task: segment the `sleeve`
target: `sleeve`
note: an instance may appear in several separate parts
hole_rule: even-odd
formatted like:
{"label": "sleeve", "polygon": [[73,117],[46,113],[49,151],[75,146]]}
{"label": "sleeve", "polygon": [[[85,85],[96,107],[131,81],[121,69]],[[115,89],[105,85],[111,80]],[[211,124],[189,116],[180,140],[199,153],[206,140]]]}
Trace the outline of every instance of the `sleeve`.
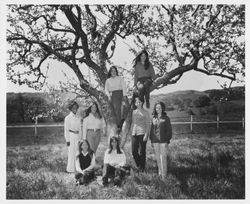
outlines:
{"label": "sleeve", "polygon": [[146,133],[149,134],[150,134],[150,129],[151,125],[150,116],[148,112],[149,111],[145,111],[146,123]]}
{"label": "sleeve", "polygon": [[127,96],[127,89],[125,80],[121,77],[121,83],[123,92],[123,96]]}
{"label": "sleeve", "polygon": [[69,142],[69,123],[68,116],[66,116],[64,122],[64,137],[65,135],[66,142]]}
{"label": "sleeve", "polygon": [[150,75],[153,80],[156,78],[155,72],[153,67],[151,63],[150,64],[150,68],[149,66],[150,71]]}
{"label": "sleeve", "polygon": [[138,78],[138,70],[136,64],[134,67],[134,86],[136,86]]}
{"label": "sleeve", "polygon": [[110,98],[110,90],[109,83],[109,79],[107,79],[105,83],[105,90],[106,96],[107,94]]}
{"label": "sleeve", "polygon": [[76,170],[77,172],[82,173],[82,171],[80,167],[79,158],[80,157],[76,156],[75,164]]}
{"label": "sleeve", "polygon": [[108,154],[108,150],[107,149],[104,155],[104,159],[103,163],[106,164],[110,164],[110,154]]}
{"label": "sleeve", "polygon": [[134,116],[135,118],[134,114],[135,114],[133,110],[132,114],[131,125],[130,132],[131,136],[133,134],[134,122]]}
{"label": "sleeve", "polygon": [[100,128],[103,132],[104,134],[105,132],[106,124],[104,118],[102,116],[101,121],[101,127]]}
{"label": "sleeve", "polygon": [[121,155],[120,153],[120,161],[118,165],[119,166],[124,166],[126,163],[126,158],[125,154],[121,149],[122,153]]}
{"label": "sleeve", "polygon": [[171,123],[169,117],[167,117],[167,125],[168,137],[169,141],[172,137],[172,128]]}
{"label": "sleeve", "polygon": [[85,140],[86,140],[87,128],[87,123],[88,117],[87,117],[83,119],[82,132],[82,139]]}

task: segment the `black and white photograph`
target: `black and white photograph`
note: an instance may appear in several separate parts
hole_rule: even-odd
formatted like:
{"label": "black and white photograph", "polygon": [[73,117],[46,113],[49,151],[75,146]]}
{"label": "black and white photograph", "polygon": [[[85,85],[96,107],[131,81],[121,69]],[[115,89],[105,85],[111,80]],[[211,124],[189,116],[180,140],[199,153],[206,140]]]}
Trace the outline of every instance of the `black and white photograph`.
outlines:
{"label": "black and white photograph", "polygon": [[116,1],[17,1],[1,1],[1,60],[2,68],[1,97],[2,119],[1,123],[2,147],[1,163],[3,175],[1,195],[5,201],[30,200],[137,200],[165,201],[218,200],[247,201],[247,167],[246,108],[246,24],[247,6],[246,1],[200,1],[196,2],[188,1]]}

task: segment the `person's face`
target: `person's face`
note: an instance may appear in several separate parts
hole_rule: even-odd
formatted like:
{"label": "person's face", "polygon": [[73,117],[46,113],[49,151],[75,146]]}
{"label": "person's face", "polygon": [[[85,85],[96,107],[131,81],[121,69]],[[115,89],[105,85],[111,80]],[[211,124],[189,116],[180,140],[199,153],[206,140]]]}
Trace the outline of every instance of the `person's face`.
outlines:
{"label": "person's face", "polygon": [[135,105],[137,108],[141,108],[142,106],[142,102],[138,99],[140,98],[136,98],[135,103]]}
{"label": "person's face", "polygon": [[97,109],[96,105],[94,103],[91,107],[91,111],[94,115],[96,113]]}
{"label": "person's face", "polygon": [[161,115],[162,113],[162,108],[160,104],[157,104],[156,107],[156,111],[158,115]]}
{"label": "person's face", "polygon": [[111,70],[111,77],[113,77],[117,76],[116,70],[113,68]]}
{"label": "person's face", "polygon": [[76,114],[78,109],[77,105],[73,105],[72,109],[70,110],[75,114]]}
{"label": "person's face", "polygon": [[112,140],[111,144],[114,150],[115,149],[117,148],[117,144],[116,140]]}
{"label": "person's face", "polygon": [[87,152],[88,148],[88,146],[86,142],[83,142],[81,145],[82,150],[83,152]]}
{"label": "person's face", "polygon": [[142,53],[140,58],[141,60],[141,62],[145,62],[146,58],[146,54],[144,53]]}

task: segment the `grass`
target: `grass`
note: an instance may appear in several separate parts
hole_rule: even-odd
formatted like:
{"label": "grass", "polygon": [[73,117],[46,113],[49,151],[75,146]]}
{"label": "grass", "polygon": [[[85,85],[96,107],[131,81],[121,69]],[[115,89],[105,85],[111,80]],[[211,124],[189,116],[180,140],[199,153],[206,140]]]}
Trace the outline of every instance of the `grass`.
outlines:
{"label": "grass", "polygon": [[[167,179],[163,180],[157,176],[157,168],[153,150],[149,141],[147,145],[147,159],[146,172],[142,173],[132,172],[120,188],[114,186],[104,187],[94,181],[87,186],[75,186],[74,175],[65,173],[67,157],[66,153],[67,151],[63,135],[63,128],[59,127],[55,128],[43,128],[39,129],[39,137],[35,139],[32,134],[33,130],[23,128],[21,129],[8,129],[7,134],[7,172],[6,199],[245,199],[245,136],[241,134],[230,133],[224,134],[217,134],[213,133],[205,134],[174,134],[173,138],[169,146],[168,167],[168,174]],[[98,164],[102,164],[103,160],[103,153],[107,146],[107,138],[103,138],[97,152],[97,160]],[[131,153],[131,145],[129,139],[124,147],[130,164],[134,165]],[[96,174],[101,175],[101,168]]]}

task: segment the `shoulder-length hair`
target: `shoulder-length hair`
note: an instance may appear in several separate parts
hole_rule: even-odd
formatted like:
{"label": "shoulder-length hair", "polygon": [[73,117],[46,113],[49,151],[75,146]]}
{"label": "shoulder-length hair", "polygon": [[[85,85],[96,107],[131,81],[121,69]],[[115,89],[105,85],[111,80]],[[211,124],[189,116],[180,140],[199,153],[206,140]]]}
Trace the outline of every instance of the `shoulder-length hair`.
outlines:
{"label": "shoulder-length hair", "polygon": [[79,142],[79,144],[78,148],[79,152],[77,155],[78,158],[79,156],[82,151],[82,147],[81,147],[84,142],[87,144],[88,148],[88,150],[87,150],[90,156],[92,157],[93,153],[94,153],[90,146],[89,142],[87,140],[83,140]]}
{"label": "shoulder-length hair", "polygon": [[77,102],[75,101],[70,101],[68,105],[68,109],[71,111],[74,105],[78,107],[77,108],[78,110],[79,106]]}
{"label": "shoulder-length hair", "polygon": [[115,140],[117,144],[116,149],[117,149],[117,153],[120,154],[122,153],[120,147],[119,142],[119,138],[114,136],[110,138],[109,146],[109,150],[108,153],[110,154],[111,153],[113,149],[112,142]]}
{"label": "shoulder-length hair", "polygon": [[111,66],[108,73],[108,78],[112,77],[111,76],[111,72],[113,68],[116,72],[116,76],[118,76],[118,70],[116,66]]}
{"label": "shoulder-length hair", "polygon": [[86,110],[86,113],[85,117],[89,116],[89,115],[91,111],[91,107],[94,105],[95,105],[97,110],[96,109],[96,113],[97,113],[99,118],[100,118],[101,120],[102,116],[100,113],[98,105],[96,102],[93,102],[91,106]]}
{"label": "shoulder-length hair", "polygon": [[156,111],[156,107],[159,103],[162,109],[162,114],[160,115],[165,116],[167,115],[166,112],[165,104],[164,103],[160,101],[161,102],[156,102],[154,106],[153,111],[152,113],[153,117],[157,117],[158,115],[158,113]]}
{"label": "shoulder-length hair", "polygon": [[147,70],[149,68],[150,64],[149,60],[149,56],[146,50],[145,49],[140,52],[139,53],[135,58],[133,61],[133,66],[135,69],[135,65],[136,66],[139,61],[140,63],[141,57],[141,55],[144,54],[146,55],[146,58],[144,66],[145,70]]}

